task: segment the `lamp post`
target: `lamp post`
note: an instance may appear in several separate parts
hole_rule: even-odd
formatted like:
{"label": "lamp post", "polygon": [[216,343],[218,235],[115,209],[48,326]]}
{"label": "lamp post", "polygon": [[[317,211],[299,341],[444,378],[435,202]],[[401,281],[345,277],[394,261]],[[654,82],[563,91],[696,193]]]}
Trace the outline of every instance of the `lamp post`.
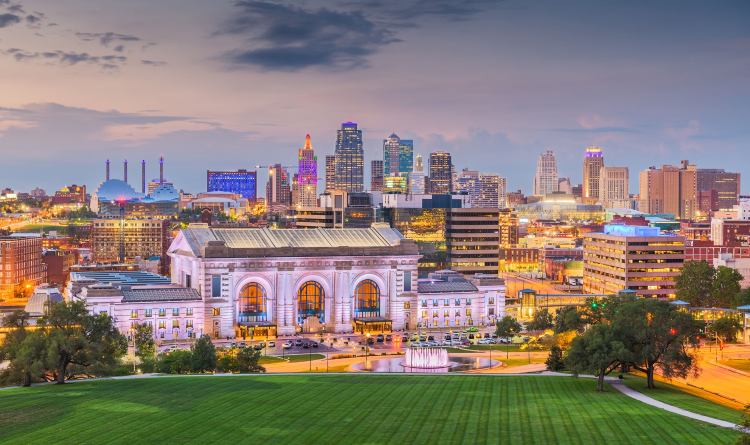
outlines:
{"label": "lamp post", "polygon": [[366,370],[370,369],[369,368],[368,363],[369,345],[369,342],[370,334],[369,331],[366,335]]}
{"label": "lamp post", "polygon": [[133,339],[133,351],[134,355],[133,360],[134,374],[136,371],[136,349],[135,332],[132,326],[131,327],[131,336]]}

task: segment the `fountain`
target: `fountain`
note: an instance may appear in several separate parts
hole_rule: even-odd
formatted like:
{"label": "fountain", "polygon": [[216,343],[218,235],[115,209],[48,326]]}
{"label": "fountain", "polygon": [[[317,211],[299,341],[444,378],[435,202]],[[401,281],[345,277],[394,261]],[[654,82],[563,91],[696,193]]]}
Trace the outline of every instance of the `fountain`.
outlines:
{"label": "fountain", "polygon": [[411,368],[425,368],[429,369],[438,368],[445,368],[450,366],[447,350],[440,348],[429,348],[423,349],[408,349],[406,352],[405,359],[403,366]]}

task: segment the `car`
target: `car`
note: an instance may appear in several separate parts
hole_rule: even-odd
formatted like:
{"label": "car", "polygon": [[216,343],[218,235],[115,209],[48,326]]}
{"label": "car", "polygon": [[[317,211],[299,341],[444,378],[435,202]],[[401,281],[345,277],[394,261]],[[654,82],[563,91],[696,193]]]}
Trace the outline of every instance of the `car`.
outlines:
{"label": "car", "polygon": [[319,343],[315,341],[313,341],[312,340],[311,345],[313,348],[317,348],[319,347]]}
{"label": "car", "polygon": [[442,344],[445,346],[451,346],[453,345],[453,341],[449,339],[445,340],[444,340]]}
{"label": "car", "polygon": [[240,344],[239,342],[239,348],[246,348],[246,346],[247,346],[245,342],[241,342]]}
{"label": "car", "polygon": [[466,329],[466,332],[478,332],[479,329],[475,327],[471,327],[471,328]]}
{"label": "car", "polygon": [[420,342],[412,342],[411,344],[411,348],[420,348],[422,347],[422,343]]}
{"label": "car", "polygon": [[237,347],[235,342],[232,342],[230,346],[230,348],[234,349],[235,348]]}
{"label": "car", "polygon": [[498,338],[498,337],[497,333],[493,332],[491,335],[492,338]]}
{"label": "car", "polygon": [[392,336],[393,335],[389,334],[385,336],[385,341],[388,342],[392,341]]}
{"label": "car", "polygon": [[447,332],[444,336],[444,340],[451,340],[451,335],[448,333]]}
{"label": "car", "polygon": [[419,341],[419,336],[416,334],[412,334],[410,341],[414,342],[415,341]]}
{"label": "car", "polygon": [[369,338],[368,336],[366,344],[367,343],[369,345],[373,345],[375,342],[374,338],[370,337]]}
{"label": "car", "polygon": [[427,340],[426,336],[420,336],[419,339],[420,342],[426,342]]}
{"label": "car", "polygon": [[477,344],[496,344],[496,341],[492,339],[481,339],[477,341]]}
{"label": "car", "polygon": [[453,346],[461,346],[462,344],[460,340],[453,340],[451,341]]}
{"label": "car", "polygon": [[262,350],[263,348],[263,347],[262,343],[260,343],[253,346],[254,351],[255,350]]}
{"label": "car", "polygon": [[530,341],[532,339],[529,337],[523,337],[523,341],[526,342]]}
{"label": "car", "polygon": [[428,341],[428,344],[431,346],[440,346],[440,344],[436,341],[432,340],[434,341]]}
{"label": "car", "polygon": [[384,335],[382,334],[378,334],[377,337],[377,342],[384,342]]}
{"label": "car", "polygon": [[299,346],[297,347],[303,346],[303,341],[301,339],[297,339],[295,342],[295,346]]}
{"label": "car", "polygon": [[270,341],[269,343],[268,341],[268,347],[274,347],[276,346],[274,341]]}
{"label": "car", "polygon": [[429,335],[427,339],[429,341],[433,341],[435,340],[433,335]]}
{"label": "car", "polygon": [[459,340],[460,334],[458,333],[453,333],[452,335],[452,339],[455,340]]}
{"label": "car", "polygon": [[468,339],[473,339],[471,340],[475,339],[475,335],[473,333],[469,333],[468,335]]}
{"label": "car", "polygon": [[290,341],[283,343],[282,346],[283,349],[290,349],[293,345],[294,344]]}
{"label": "car", "polygon": [[423,342],[422,344],[421,342],[421,347],[423,348],[427,348],[432,346],[427,342]]}
{"label": "car", "polygon": [[408,342],[409,340],[409,339],[408,335],[403,335],[401,339],[403,343],[404,342]]}
{"label": "car", "polygon": [[472,343],[471,341],[466,339],[463,339],[460,341],[462,345],[473,345],[473,341]]}
{"label": "car", "polygon": [[490,333],[485,332],[483,336],[484,339],[489,339],[490,337]]}

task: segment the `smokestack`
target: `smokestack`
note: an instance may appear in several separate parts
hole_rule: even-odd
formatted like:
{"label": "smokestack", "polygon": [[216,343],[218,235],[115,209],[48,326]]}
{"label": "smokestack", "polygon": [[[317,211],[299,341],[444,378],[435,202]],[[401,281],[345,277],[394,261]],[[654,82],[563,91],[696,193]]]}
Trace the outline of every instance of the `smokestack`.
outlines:
{"label": "smokestack", "polygon": [[142,193],[145,194],[146,188],[146,163],[144,159],[142,162]]}
{"label": "smokestack", "polygon": [[125,160],[124,163],[124,182],[126,183],[128,182],[127,173],[127,160]]}
{"label": "smokestack", "polygon": [[160,185],[163,185],[164,181],[163,174],[163,165],[164,159],[163,161],[163,156],[160,156]]}
{"label": "smokestack", "polygon": [[109,181],[110,177],[110,162],[108,159],[106,162],[106,181]]}

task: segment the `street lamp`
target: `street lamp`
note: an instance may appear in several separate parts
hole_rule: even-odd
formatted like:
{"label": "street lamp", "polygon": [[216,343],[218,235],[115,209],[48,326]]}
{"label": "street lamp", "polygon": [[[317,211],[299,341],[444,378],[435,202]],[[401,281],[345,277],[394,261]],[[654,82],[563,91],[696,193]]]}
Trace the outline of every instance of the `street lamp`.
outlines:
{"label": "street lamp", "polygon": [[366,370],[370,369],[369,368],[368,363],[369,345],[369,342],[370,334],[369,331],[366,335],[367,339],[366,340]]}

